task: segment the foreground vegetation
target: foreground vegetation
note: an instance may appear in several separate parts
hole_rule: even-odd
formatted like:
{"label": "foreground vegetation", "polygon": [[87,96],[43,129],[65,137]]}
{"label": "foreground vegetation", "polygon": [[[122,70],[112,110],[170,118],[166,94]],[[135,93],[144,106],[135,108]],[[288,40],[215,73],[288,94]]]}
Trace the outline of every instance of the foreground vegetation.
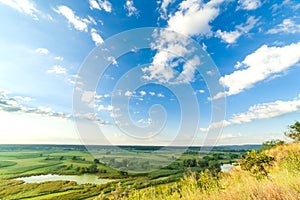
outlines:
{"label": "foreground vegetation", "polygon": [[[115,196],[105,198],[110,199],[128,199],[132,200],[161,199],[170,199],[174,200],[178,199],[195,200],[201,199],[206,200],[212,199],[215,200],[238,200],[243,199],[248,200],[293,200],[300,199],[300,143],[296,142],[289,144],[283,144],[277,145],[260,153],[255,151],[249,152],[245,158],[240,160],[239,165],[235,167],[228,173],[221,173],[215,174],[207,170],[203,172],[188,174],[177,183],[167,184],[148,188],[141,190],[131,190],[129,194],[116,192]],[[105,199],[103,196],[98,199]]]}

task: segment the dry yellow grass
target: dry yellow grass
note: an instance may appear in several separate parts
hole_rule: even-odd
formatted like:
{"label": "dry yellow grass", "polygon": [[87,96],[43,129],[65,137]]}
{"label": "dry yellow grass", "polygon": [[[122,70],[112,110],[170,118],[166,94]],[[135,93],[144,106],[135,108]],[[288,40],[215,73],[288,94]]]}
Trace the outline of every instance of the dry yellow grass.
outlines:
{"label": "dry yellow grass", "polygon": [[136,191],[132,191],[126,199],[135,200],[162,199],[171,200],[220,200],[300,200],[300,143],[293,143],[279,146],[267,150],[267,154],[275,158],[274,166],[269,169],[270,171],[269,177],[264,179],[259,180],[247,172],[242,170],[238,167],[233,168],[230,173],[221,174],[216,185],[213,179],[204,176],[206,187],[200,186],[195,174],[184,178],[181,182],[177,183],[148,188]]}

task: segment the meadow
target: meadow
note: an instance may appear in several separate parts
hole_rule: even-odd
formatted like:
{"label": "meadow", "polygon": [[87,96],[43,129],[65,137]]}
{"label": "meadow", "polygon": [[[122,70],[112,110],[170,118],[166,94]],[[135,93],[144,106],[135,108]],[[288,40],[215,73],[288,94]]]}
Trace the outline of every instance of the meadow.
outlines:
{"label": "meadow", "polygon": [[[160,185],[171,184],[175,182],[180,181],[187,172],[200,172],[209,169],[220,171],[220,166],[225,163],[233,163],[243,155],[248,150],[255,148],[259,148],[259,146],[216,147],[211,151],[203,152],[199,156],[199,148],[195,147],[190,148],[182,153],[181,147],[164,148],[160,147],[153,147],[125,146],[121,147],[99,146],[92,147],[92,155],[84,146],[76,145],[0,145],[0,199],[85,199],[97,197],[103,195],[107,198],[112,198],[116,191],[122,191],[121,193],[128,191],[141,189]],[[73,181],[48,181],[40,183],[24,183],[24,181],[14,179],[18,177],[25,177],[42,174],[78,175],[85,174],[91,174],[101,178],[107,178],[112,180],[111,182],[99,185],[91,183],[87,184],[78,184]]]}

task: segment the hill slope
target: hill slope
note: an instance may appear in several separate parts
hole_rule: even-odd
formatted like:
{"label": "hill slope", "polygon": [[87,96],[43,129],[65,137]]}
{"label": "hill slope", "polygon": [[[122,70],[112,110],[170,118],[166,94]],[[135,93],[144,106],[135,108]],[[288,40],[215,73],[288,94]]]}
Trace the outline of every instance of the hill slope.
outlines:
{"label": "hill slope", "polygon": [[[138,200],[160,199],[168,199],[177,200],[175,199],[197,200],[201,199],[228,200],[236,199],[237,200],[244,199],[246,200],[251,199],[259,200],[264,199],[269,200],[293,200],[300,199],[300,142],[296,143],[280,145],[264,151],[265,154],[274,158],[271,166],[266,167],[269,176],[259,178],[248,171],[243,170],[238,166],[234,167],[229,173],[220,173],[217,178],[213,176],[208,171],[198,174],[190,174],[177,183],[173,183],[134,191],[130,191],[128,196],[122,199]],[[117,199],[121,199],[122,194],[115,194]]]}

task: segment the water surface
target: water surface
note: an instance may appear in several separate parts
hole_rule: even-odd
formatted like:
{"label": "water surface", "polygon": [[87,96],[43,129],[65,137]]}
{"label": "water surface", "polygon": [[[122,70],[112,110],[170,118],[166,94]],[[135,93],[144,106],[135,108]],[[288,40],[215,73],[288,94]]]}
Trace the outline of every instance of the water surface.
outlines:
{"label": "water surface", "polygon": [[79,184],[84,184],[88,183],[97,184],[103,184],[111,181],[113,180],[107,179],[99,179],[97,176],[89,174],[79,175],[60,175],[52,174],[49,174],[45,175],[37,175],[33,176],[16,178],[15,180],[22,180],[26,183],[39,183],[49,181],[55,181],[59,180],[66,181],[74,181],[78,183]]}
{"label": "water surface", "polygon": [[233,166],[233,164],[222,164],[221,167],[221,171],[224,172],[229,172]]}

